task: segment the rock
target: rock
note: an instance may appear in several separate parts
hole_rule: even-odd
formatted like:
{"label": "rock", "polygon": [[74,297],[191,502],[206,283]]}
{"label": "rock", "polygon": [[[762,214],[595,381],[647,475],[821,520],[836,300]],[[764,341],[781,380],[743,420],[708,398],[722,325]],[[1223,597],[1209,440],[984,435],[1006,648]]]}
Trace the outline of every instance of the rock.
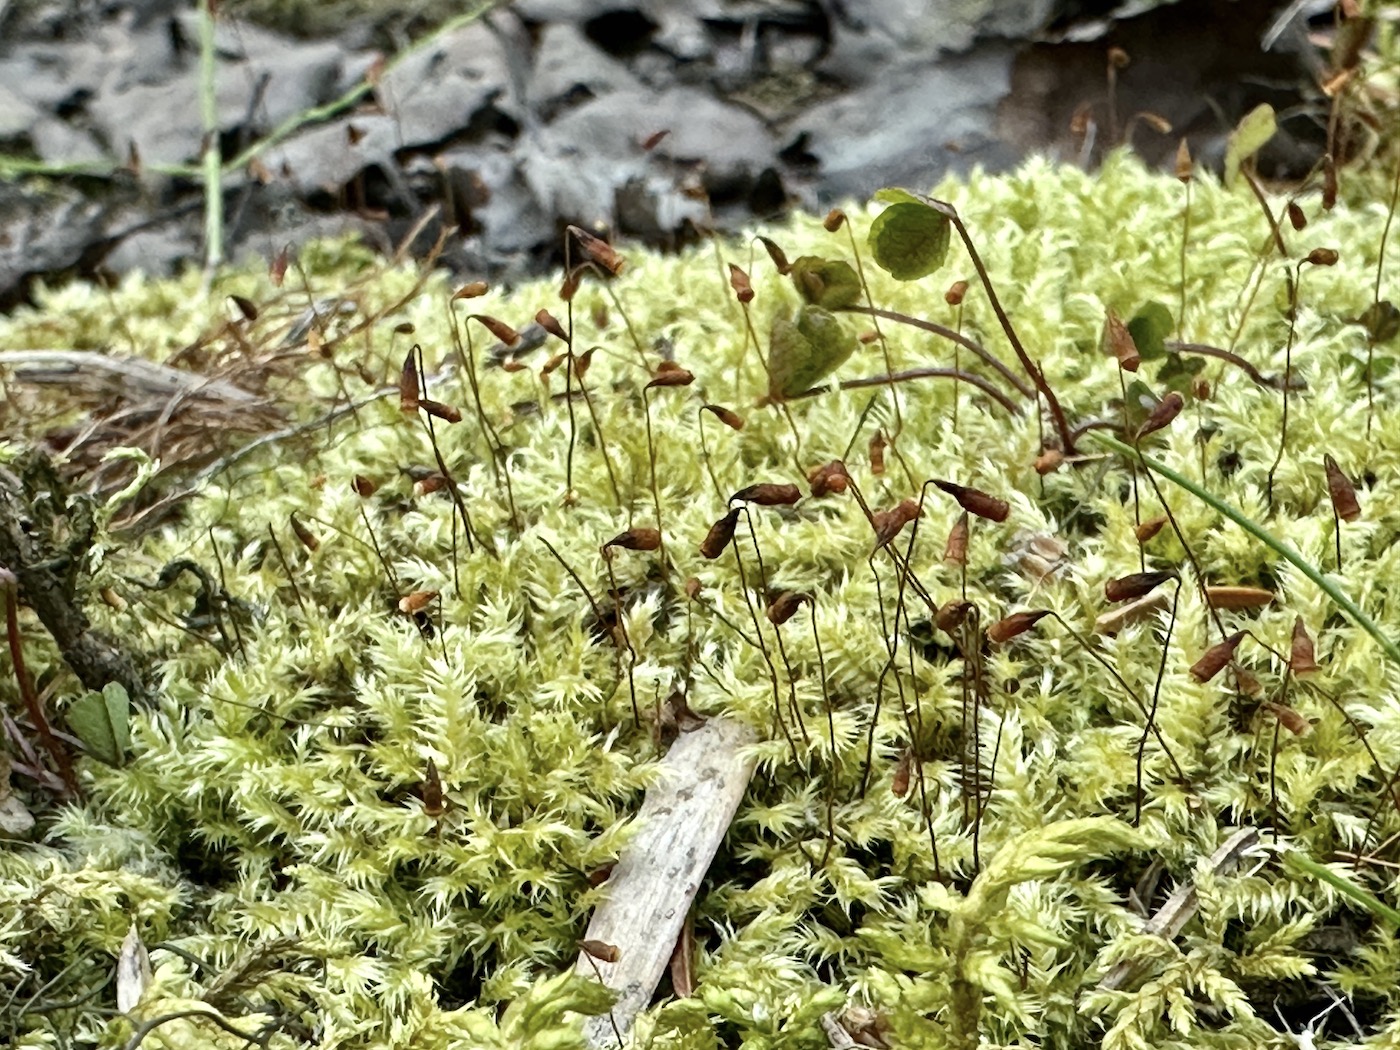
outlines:
{"label": "rock", "polygon": [[1007,90],[1014,48],[984,46],[969,56],[946,56],[930,68],[906,68],[879,81],[815,107],[791,125],[790,131],[803,140],[804,149],[820,162],[824,200],[866,196],[881,185],[907,184],[914,188],[927,188],[953,166],[961,166],[965,154],[988,142],[988,129],[994,125],[997,103]]}
{"label": "rock", "polygon": [[63,186],[34,187],[28,184],[0,182],[0,309],[8,308],[23,297],[27,280],[32,276],[67,270],[75,266],[93,242],[102,240],[105,235],[104,217],[107,211],[103,204],[86,198],[74,188]]}
{"label": "rock", "polygon": [[473,115],[489,103],[498,102],[509,110],[510,104],[503,96],[512,76],[499,38],[486,26],[475,22],[444,37],[410,57],[384,77],[376,94],[386,113],[398,119],[402,147],[437,143],[466,128]]}
{"label": "rock", "polygon": [[601,51],[575,26],[565,23],[547,26],[540,35],[528,88],[529,99],[545,119],[582,93],[584,98],[599,97],[622,88],[638,89],[639,85],[625,65]]}
{"label": "rock", "polygon": [[30,129],[39,119],[39,109],[26,99],[17,94],[0,81],[0,144],[16,143],[28,138]]}

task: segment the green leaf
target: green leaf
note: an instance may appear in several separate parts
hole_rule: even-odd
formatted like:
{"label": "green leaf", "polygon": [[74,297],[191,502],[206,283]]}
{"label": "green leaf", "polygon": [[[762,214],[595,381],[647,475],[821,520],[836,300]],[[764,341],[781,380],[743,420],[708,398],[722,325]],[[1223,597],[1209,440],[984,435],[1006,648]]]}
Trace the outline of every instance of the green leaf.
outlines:
{"label": "green leaf", "polygon": [[895,187],[888,187],[877,190],[873,195],[873,199],[888,204],[915,203],[927,206],[928,202],[926,198],[901,188]]}
{"label": "green leaf", "polygon": [[1204,358],[1178,354],[1170,356],[1163,364],[1156,374],[1157,382],[1168,390],[1174,390],[1184,395],[1191,394],[1195,378],[1204,370],[1206,363]]}
{"label": "green leaf", "polygon": [[855,337],[833,313],[818,306],[806,305],[798,309],[795,319],[776,316],[771,326],[768,364],[770,379],[769,396],[772,401],[781,401],[798,395],[816,385],[852,355],[856,345]]}
{"label": "green leaf", "polygon": [[1127,399],[1123,403],[1126,410],[1127,426],[1130,432],[1136,432],[1143,424],[1152,410],[1156,407],[1160,400],[1154,391],[1141,379],[1134,379],[1126,388]]}
{"label": "green leaf", "polygon": [[851,265],[843,261],[835,261],[816,256],[801,256],[791,264],[790,274],[795,286],[807,303],[830,310],[834,310],[857,303],[861,298],[862,290],[858,274]]}
{"label": "green leaf", "polygon": [[1400,332],[1400,312],[1390,301],[1382,300],[1372,304],[1357,320],[1367,331],[1369,341],[1376,344],[1386,343],[1394,339]]}
{"label": "green leaf", "polygon": [[[899,281],[909,281],[924,277],[941,267],[948,253],[951,235],[951,221],[938,210],[902,191],[893,191],[909,198],[890,205],[872,222],[868,242],[875,263]],[[880,191],[888,195],[892,191]]]}
{"label": "green leaf", "polygon": [[1165,356],[1164,342],[1171,334],[1174,328],[1174,318],[1169,308],[1157,301],[1149,301],[1141,307],[1127,323],[1128,329],[1133,338],[1141,357],[1145,360],[1153,360]]}
{"label": "green leaf", "polygon": [[130,743],[129,723],[130,717],[130,700],[125,690],[119,683],[109,683],[101,693],[93,691],[78,699],[67,710],[67,724],[82,743],[88,754],[110,765],[122,766]]}
{"label": "green leaf", "polygon": [[1275,134],[1277,127],[1274,109],[1269,104],[1261,104],[1243,117],[1230,136],[1227,145],[1225,158],[1224,181],[1226,187],[1232,187],[1244,162],[1256,154]]}

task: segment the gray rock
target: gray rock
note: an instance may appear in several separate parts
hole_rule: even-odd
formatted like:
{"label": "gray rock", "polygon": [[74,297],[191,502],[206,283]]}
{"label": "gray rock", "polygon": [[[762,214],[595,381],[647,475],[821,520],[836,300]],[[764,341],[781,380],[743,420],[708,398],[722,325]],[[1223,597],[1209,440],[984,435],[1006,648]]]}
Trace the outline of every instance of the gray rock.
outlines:
{"label": "gray rock", "polygon": [[383,78],[377,94],[386,112],[398,119],[403,146],[437,143],[462,130],[481,107],[502,97],[511,73],[498,37],[484,24],[473,23],[444,37],[410,57]]}
{"label": "gray rock", "polygon": [[38,188],[27,184],[0,182],[0,285],[0,306],[13,302],[22,295],[25,283],[30,276],[66,270],[77,264],[92,243],[104,238],[107,206],[86,198],[74,188],[57,186]]}
{"label": "gray rock", "polygon": [[[169,76],[155,77],[141,59],[152,39],[169,36],[156,29],[113,47],[126,58],[111,69],[89,108],[95,128],[116,155],[124,155],[128,142],[134,142],[142,157],[149,162],[176,164],[196,161],[199,155],[204,131],[200,108],[197,63],[187,56],[172,66]],[[218,39],[224,42],[215,86],[220,130],[229,131],[249,124],[254,134],[262,134],[293,116],[330,99],[344,54],[335,43],[301,44],[265,32],[249,30],[237,35],[221,26]],[[255,107],[251,105],[259,84],[264,85]]]}
{"label": "gray rock", "polygon": [[0,143],[13,142],[27,138],[31,127],[39,120],[39,108],[7,87],[3,80],[0,80]]}
{"label": "gray rock", "polygon": [[454,205],[459,222],[466,211],[481,231],[475,236],[479,250],[506,255],[527,253],[548,242],[556,233],[553,215],[545,211],[521,174],[517,160],[507,150],[472,148],[448,151],[438,158],[454,189]]}
{"label": "gray rock", "polygon": [[541,33],[529,82],[528,92],[531,103],[546,113],[560,106],[572,94],[582,89],[595,98],[619,89],[637,89],[639,84],[623,64],[600,50],[574,25],[561,23],[548,26]]}
{"label": "gray rock", "polygon": [[267,150],[262,155],[263,162],[277,180],[287,182],[299,192],[308,193],[322,189],[335,191],[370,166],[390,164],[401,140],[396,119],[383,114],[370,113],[337,119],[331,123],[310,128]]}
{"label": "gray rock", "polygon": [[806,134],[806,150],[820,160],[824,198],[862,197],[884,184],[899,183],[925,189],[948,170],[964,166],[966,154],[987,141],[988,129],[994,126],[997,103],[1007,90],[1014,48],[984,46],[968,56],[946,56],[931,67],[902,69],[886,78],[811,109],[790,126],[794,135]]}

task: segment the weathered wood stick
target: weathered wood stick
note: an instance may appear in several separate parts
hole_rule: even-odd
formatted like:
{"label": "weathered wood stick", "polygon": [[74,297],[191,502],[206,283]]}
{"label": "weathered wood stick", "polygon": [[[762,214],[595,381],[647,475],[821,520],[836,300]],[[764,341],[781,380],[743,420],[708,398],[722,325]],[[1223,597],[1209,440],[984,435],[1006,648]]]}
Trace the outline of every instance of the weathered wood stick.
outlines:
{"label": "weathered wood stick", "polygon": [[113,357],[94,351],[50,350],[0,350],[0,367],[12,371],[17,381],[39,385],[84,385],[108,388],[130,399],[161,398],[200,393],[236,404],[254,404],[260,401],[258,397],[230,382],[131,357]]}
{"label": "weathered wood stick", "polygon": [[[1168,899],[1144,924],[1144,932],[1174,940],[1198,909],[1198,896],[1194,881],[1187,881],[1175,889]],[[1207,864],[1212,873],[1219,874],[1231,869],[1243,854],[1258,841],[1258,831],[1253,828],[1241,828],[1224,841],[1208,859]],[[1100,990],[1116,990],[1125,984],[1138,964],[1135,960],[1125,959],[1116,964],[1098,984]]]}
{"label": "weathered wood stick", "polygon": [[592,1047],[616,1047],[619,1035],[629,1031],[638,1012],[647,1007],[666,968],[688,910],[743,797],[754,768],[754,757],[743,752],[756,738],[747,726],[723,718],[712,718],[700,728],[680,735],[660,764],[659,779],[649,787],[637,818],[639,829],[623,851],[607,883],[608,898],[594,913],[585,937],[619,948],[618,960],[611,964],[580,953],[577,970],[598,977],[619,995],[611,1014],[588,1019],[584,1031]]}

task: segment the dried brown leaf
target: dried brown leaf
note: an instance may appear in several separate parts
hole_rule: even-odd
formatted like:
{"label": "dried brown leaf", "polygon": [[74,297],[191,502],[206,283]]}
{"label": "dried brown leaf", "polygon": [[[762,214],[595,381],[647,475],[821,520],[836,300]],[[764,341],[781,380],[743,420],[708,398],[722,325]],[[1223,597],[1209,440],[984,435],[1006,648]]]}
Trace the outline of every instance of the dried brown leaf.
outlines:
{"label": "dried brown leaf", "polygon": [[903,529],[907,524],[920,516],[921,510],[919,502],[911,498],[906,498],[894,507],[887,510],[874,512],[872,521],[877,541],[875,550],[879,550],[891,542]]}
{"label": "dried brown leaf", "polygon": [[436,819],[440,818],[446,812],[446,801],[444,797],[441,779],[433,758],[428,758],[425,777],[421,787],[424,814],[431,818]]}
{"label": "dried brown leaf", "polygon": [[784,252],[774,241],[766,236],[757,237],[764,247],[780,275],[786,276],[790,271],[790,264]]}
{"label": "dried brown leaf", "polygon": [[401,597],[398,602],[399,611],[410,616],[422,611],[438,597],[439,592],[435,590],[420,590]]}
{"label": "dried brown leaf", "polygon": [[701,407],[716,416],[720,421],[733,430],[738,431],[743,430],[745,423],[745,419],[726,407],[714,404],[707,404]]}
{"label": "dried brown leaf", "polygon": [[581,950],[596,960],[608,963],[617,963],[621,957],[621,950],[616,946],[600,940],[592,939],[586,939],[580,942]]}
{"label": "dried brown leaf", "polygon": [[483,314],[470,314],[470,318],[477,321],[502,343],[509,347],[517,345],[520,341],[521,337],[518,331],[508,324],[492,316]]}
{"label": "dried brown leaf", "polygon": [[731,263],[729,267],[729,274],[731,287],[735,293],[738,301],[742,304],[746,304],[752,301],[755,294],[748,275],[740,267]]}
{"label": "dried brown leaf", "polygon": [[1306,629],[1303,619],[1299,616],[1295,618],[1291,636],[1289,666],[1292,674],[1303,675],[1320,671],[1321,667],[1316,661],[1314,644]]}
{"label": "dried brown leaf", "polygon": [[1061,450],[1054,448],[1046,448],[1035,460],[1033,466],[1038,475],[1045,476],[1057,470],[1065,462],[1065,455]]}
{"label": "dried brown leaf", "polygon": [[417,347],[409,351],[405,358],[400,375],[399,384],[400,406],[402,411],[406,413],[416,413],[419,406],[420,381],[416,361]]}
{"label": "dried brown leaf", "polygon": [[619,534],[603,545],[604,549],[616,547],[623,549],[639,551],[652,551],[658,549],[661,543],[661,534],[658,529],[647,527],[634,527]]}
{"label": "dried brown leaf", "polygon": [[694,971],[696,948],[694,933],[693,917],[688,914],[679,934],[671,955],[669,965],[672,989],[676,997],[682,999],[694,996],[696,985]]}
{"label": "dried brown leaf", "polygon": [[477,280],[465,284],[456,290],[451,297],[452,302],[480,297],[488,293],[489,287],[486,281]]}
{"label": "dried brown leaf", "polygon": [[429,415],[451,424],[460,422],[462,418],[460,410],[453,406],[426,398],[420,399],[419,407]]}
{"label": "dried brown leaf", "polygon": [[1116,358],[1120,367],[1125,371],[1136,372],[1141,364],[1141,356],[1132,334],[1114,311],[1109,310],[1106,315],[1102,344],[1105,350]]}
{"label": "dried brown leaf", "polygon": [[303,547],[309,551],[314,552],[319,549],[319,540],[311,530],[297,518],[293,511],[289,516],[290,525],[294,534]]}
{"label": "dried brown leaf", "polygon": [[1271,603],[1274,599],[1274,594],[1266,589],[1248,586],[1216,586],[1208,585],[1204,589],[1207,600],[1212,607],[1217,609],[1236,610],[1262,607]]}
{"label": "dried brown leaf", "polygon": [[669,368],[659,369],[645,386],[646,389],[687,386],[694,382],[695,376],[686,369],[677,366]]}
{"label": "dried brown leaf", "polygon": [[1178,392],[1174,390],[1168,392],[1152,409],[1138,430],[1137,437],[1140,438],[1168,426],[1181,411],[1184,406],[1184,397]]}
{"label": "dried brown leaf", "polygon": [[959,565],[966,565],[970,530],[970,520],[968,512],[964,511],[955,522],[950,530],[945,546],[943,561]]}
{"label": "dried brown leaf", "polygon": [[895,797],[902,798],[907,794],[909,788],[912,763],[912,749],[906,747],[901,753],[892,780],[891,790]]}
{"label": "dried brown leaf", "polygon": [[1135,535],[1139,544],[1145,544],[1155,537],[1169,521],[1167,515],[1160,515],[1136,525]]}
{"label": "dried brown leaf", "polygon": [[584,254],[591,260],[614,277],[620,274],[625,266],[625,261],[609,243],[575,226],[569,226],[568,230],[575,238]]}
{"label": "dried brown leaf", "polygon": [[1033,610],[1013,613],[991,625],[987,630],[987,639],[996,644],[1002,644],[1033,628],[1040,620],[1049,614],[1049,610]]}
{"label": "dried brown leaf", "polygon": [[1305,736],[1312,732],[1313,726],[1311,722],[1300,713],[1284,704],[1272,701],[1265,701],[1264,706],[1278,719],[1279,723],[1296,736]]}
{"label": "dried brown leaf", "polygon": [[548,310],[541,308],[535,316],[535,322],[551,335],[564,342],[568,343],[568,336],[561,324]]}
{"label": "dried brown leaf", "polygon": [[776,626],[780,626],[792,618],[804,603],[812,600],[809,594],[791,591],[782,591],[772,598],[767,607],[766,613],[768,620]]}
{"label": "dried brown leaf", "polygon": [[869,446],[869,454],[872,474],[882,476],[885,472],[885,459],[884,454],[887,443],[882,431],[877,429],[870,439]]}

